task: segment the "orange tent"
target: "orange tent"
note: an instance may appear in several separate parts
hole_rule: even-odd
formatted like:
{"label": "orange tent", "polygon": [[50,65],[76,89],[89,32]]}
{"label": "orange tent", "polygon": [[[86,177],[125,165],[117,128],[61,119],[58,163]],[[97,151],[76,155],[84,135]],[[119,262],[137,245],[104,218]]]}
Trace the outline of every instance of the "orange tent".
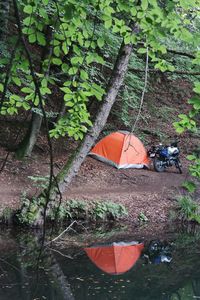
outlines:
{"label": "orange tent", "polygon": [[95,265],[103,271],[109,274],[118,275],[126,272],[131,269],[136,262],[139,258],[144,247],[144,244],[135,242],[127,243],[122,242],[118,243],[113,243],[107,246],[100,246],[84,248],[88,256]]}
{"label": "orange tent", "polygon": [[143,168],[144,166],[148,166],[149,162],[148,155],[147,157],[147,152],[142,143],[137,137],[130,133],[123,131],[118,131],[111,134],[105,137],[96,144],[89,154],[95,158],[102,161],[112,165],[119,169],[122,168]]}

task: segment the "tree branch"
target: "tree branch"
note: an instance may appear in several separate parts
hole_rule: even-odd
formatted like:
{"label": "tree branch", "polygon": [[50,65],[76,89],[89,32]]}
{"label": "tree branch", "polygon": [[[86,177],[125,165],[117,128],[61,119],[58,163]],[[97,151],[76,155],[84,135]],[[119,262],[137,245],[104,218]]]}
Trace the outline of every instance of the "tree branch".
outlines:
{"label": "tree branch", "polygon": [[167,52],[172,53],[176,55],[184,56],[194,59],[196,58],[194,54],[186,52],[174,50],[172,49],[167,49]]}
{"label": "tree branch", "polygon": [[[181,70],[167,71],[165,71],[163,72],[158,69],[149,69],[148,72],[153,73],[170,73],[174,74],[189,75],[197,76],[200,75],[200,72],[197,72],[193,71],[195,72]],[[145,69],[133,68],[129,68],[129,71],[138,72],[145,73]]]}
{"label": "tree branch", "polygon": [[[167,49],[167,53],[171,53],[177,55],[188,57],[194,59],[196,58],[194,54],[192,53],[181,51],[172,49],[168,49],[167,47],[166,51]],[[144,47],[144,43],[142,42],[137,44],[139,45],[137,46],[139,46],[142,47],[140,46]]]}

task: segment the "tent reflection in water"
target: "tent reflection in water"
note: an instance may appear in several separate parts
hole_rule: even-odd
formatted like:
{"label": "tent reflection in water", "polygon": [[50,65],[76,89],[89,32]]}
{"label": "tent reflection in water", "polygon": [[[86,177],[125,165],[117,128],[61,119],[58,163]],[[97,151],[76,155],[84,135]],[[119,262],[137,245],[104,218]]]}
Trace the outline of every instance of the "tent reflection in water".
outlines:
{"label": "tent reflection in water", "polygon": [[107,245],[96,246],[85,248],[84,249],[92,262],[100,269],[105,272],[109,274],[115,275],[119,275],[126,272],[132,268],[139,258],[144,247],[144,243],[139,243],[135,242],[123,243],[125,242],[114,243]]}

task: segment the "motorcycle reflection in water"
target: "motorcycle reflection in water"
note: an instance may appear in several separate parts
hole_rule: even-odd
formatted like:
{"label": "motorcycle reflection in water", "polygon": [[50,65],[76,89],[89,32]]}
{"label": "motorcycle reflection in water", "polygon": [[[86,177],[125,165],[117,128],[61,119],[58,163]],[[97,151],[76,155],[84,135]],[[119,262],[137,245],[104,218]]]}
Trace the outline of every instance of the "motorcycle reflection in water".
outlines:
{"label": "motorcycle reflection in water", "polygon": [[144,258],[147,264],[150,263],[155,264],[166,263],[170,263],[172,259],[172,247],[169,243],[165,242],[162,242],[158,240],[154,240],[150,242],[149,245],[143,254],[143,258]]}
{"label": "motorcycle reflection in water", "polygon": [[182,167],[179,157],[180,151],[180,150],[178,146],[178,141],[174,141],[176,142],[171,143],[171,145],[167,146],[160,144],[156,146],[152,146],[149,150],[148,153],[149,157],[153,159],[153,163],[154,169],[158,172],[163,172],[168,167],[170,167],[174,165],[179,171],[180,175],[182,172],[181,166]]}

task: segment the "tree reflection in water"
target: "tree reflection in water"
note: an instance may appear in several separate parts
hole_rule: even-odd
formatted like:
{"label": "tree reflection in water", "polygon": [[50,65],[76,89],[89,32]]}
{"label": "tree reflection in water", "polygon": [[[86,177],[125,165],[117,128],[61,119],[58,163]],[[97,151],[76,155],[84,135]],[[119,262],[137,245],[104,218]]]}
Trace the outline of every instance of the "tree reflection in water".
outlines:
{"label": "tree reflection in water", "polygon": [[[98,268],[80,248],[67,246],[61,249],[59,242],[53,252],[48,247],[41,249],[41,237],[40,233],[34,234],[29,233],[23,234],[20,233],[11,238],[9,235],[0,237],[0,299],[5,300],[11,299],[20,300],[44,299],[53,300],[87,300],[117,299],[124,300],[128,299],[147,300],[177,300],[194,299],[200,297],[200,273],[199,248],[200,243],[196,240],[186,245],[177,240],[174,240],[174,248],[171,254],[172,258],[170,264],[166,263],[154,264],[154,260],[148,251],[149,241],[143,242],[146,246],[143,254],[136,261],[131,269],[120,275],[114,275],[108,274]],[[146,259],[143,255],[148,253],[151,257],[150,262],[146,263]],[[60,256],[61,251],[64,256]]]}

